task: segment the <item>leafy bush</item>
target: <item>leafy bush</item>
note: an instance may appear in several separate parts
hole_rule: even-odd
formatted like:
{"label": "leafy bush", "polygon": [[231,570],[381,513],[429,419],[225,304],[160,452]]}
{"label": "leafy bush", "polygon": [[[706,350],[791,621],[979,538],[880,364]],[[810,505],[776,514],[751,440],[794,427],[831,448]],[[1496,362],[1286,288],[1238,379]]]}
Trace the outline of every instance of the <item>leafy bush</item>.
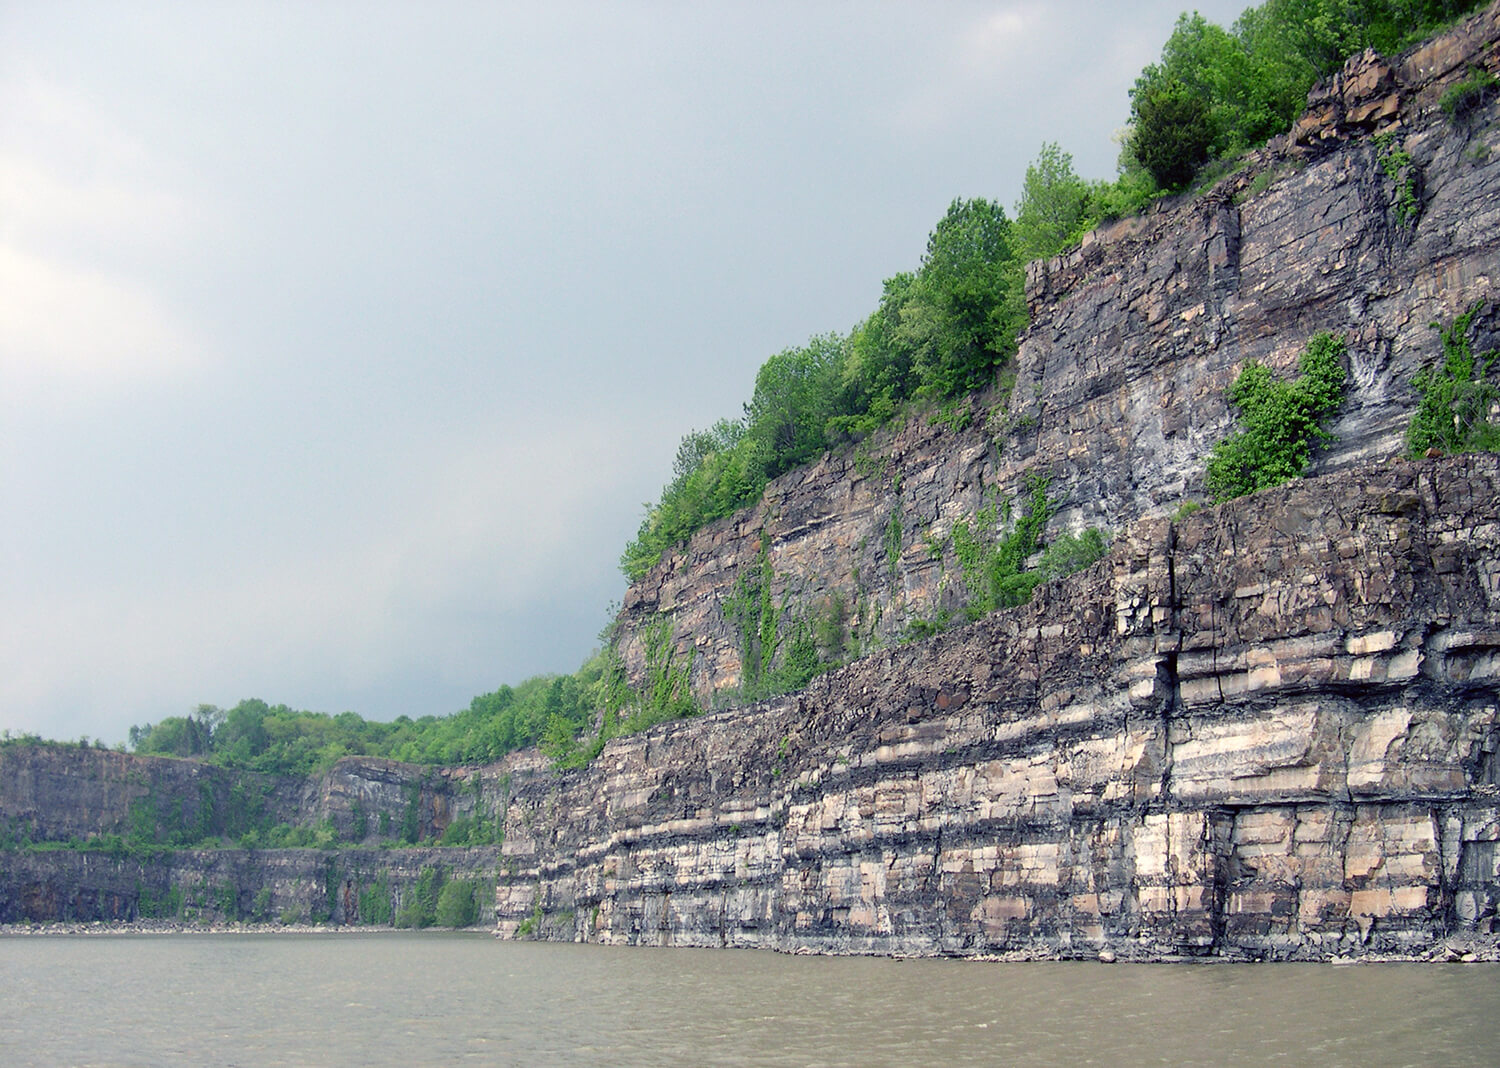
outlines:
{"label": "leafy bush", "polygon": [[480,913],[479,899],[482,885],[473,880],[453,880],[443,885],[438,897],[435,914],[435,922],[437,926],[454,928],[471,926],[475,923]]}
{"label": "leafy bush", "polygon": [[1043,552],[1036,569],[1042,581],[1050,581],[1089,567],[1105,556],[1109,545],[1104,534],[1096,528],[1089,528],[1077,535],[1065,534],[1053,540]]}
{"label": "leafy bush", "polygon": [[1500,399],[1500,390],[1490,376],[1500,352],[1493,349],[1476,356],[1472,351],[1470,333],[1483,304],[1476,304],[1442,331],[1443,362],[1418,372],[1412,381],[1421,398],[1407,431],[1407,455],[1418,458],[1432,448],[1447,453],[1470,451],[1500,451],[1500,427],[1490,420],[1492,409]]}
{"label": "leafy bush", "polygon": [[1500,92],[1500,80],[1480,67],[1471,67],[1469,77],[1449,88],[1441,97],[1440,106],[1447,116],[1456,124],[1467,125],[1479,110]]}
{"label": "leafy bush", "polygon": [[1207,464],[1206,487],[1215,503],[1252,493],[1301,476],[1309,464],[1313,441],[1331,439],[1322,426],[1324,419],[1341,404],[1346,373],[1342,361],[1346,346],[1344,339],[1327,333],[1316,334],[1299,358],[1300,377],[1288,383],[1274,379],[1268,367],[1253,360],[1246,364],[1229,390],[1229,400],[1240,409],[1245,429],[1217,443]]}

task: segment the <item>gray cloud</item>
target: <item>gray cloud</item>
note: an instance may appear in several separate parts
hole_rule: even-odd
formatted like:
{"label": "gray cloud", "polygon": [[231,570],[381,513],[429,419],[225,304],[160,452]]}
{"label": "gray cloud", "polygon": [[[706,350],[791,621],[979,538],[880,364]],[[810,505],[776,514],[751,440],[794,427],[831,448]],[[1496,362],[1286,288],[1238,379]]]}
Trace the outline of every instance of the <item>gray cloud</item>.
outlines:
{"label": "gray cloud", "polygon": [[[12,5],[0,14],[0,515],[0,728],[121,739],[129,724],[247,696],[379,718],[449,712],[502,682],[578,665],[624,585],[614,564],[686,431],[739,411],[761,360],[818,332],[846,329],[875,306],[882,278],[918,263],[927,232],[954,195],[1017,199],[1025,166],[1045,139],[1061,140],[1087,176],[1110,176],[1129,83],[1169,34],[1177,6],[1154,3],[318,5]],[[1203,13],[1227,21],[1239,7],[1208,3]]]}

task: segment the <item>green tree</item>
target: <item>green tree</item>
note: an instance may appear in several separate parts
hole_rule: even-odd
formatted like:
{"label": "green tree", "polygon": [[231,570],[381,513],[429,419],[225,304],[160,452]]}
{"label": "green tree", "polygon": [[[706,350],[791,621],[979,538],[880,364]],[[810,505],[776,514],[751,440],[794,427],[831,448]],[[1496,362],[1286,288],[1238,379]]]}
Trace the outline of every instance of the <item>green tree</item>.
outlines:
{"label": "green tree", "polygon": [[1015,352],[1015,337],[1022,324],[1009,295],[1017,286],[1019,267],[1011,243],[1011,226],[1002,207],[985,199],[955,199],[929,238],[927,251],[902,316],[902,338],[911,344],[921,394],[940,399],[955,397],[990,384],[998,367]]}
{"label": "green tree", "polygon": [[1052,141],[1043,144],[1035,161],[1028,166],[1012,229],[1014,243],[1020,260],[1024,262],[1053,256],[1079,237],[1086,220],[1090,197],[1090,187],[1074,172],[1072,156]]}
{"label": "green tree", "polygon": [[843,339],[835,333],[813,337],[806,346],[787,350],[767,360],[758,371],[753,397],[745,409],[748,436],[759,442],[766,458],[765,477],[772,478],[815,457],[826,447],[825,428],[833,409],[843,355]]}
{"label": "green tree", "polygon": [[912,333],[904,324],[913,301],[916,277],[912,272],[902,272],[884,281],[881,300],[877,309],[852,331],[846,343],[840,374],[838,411],[828,420],[830,437],[861,436],[889,421],[917,388]]}
{"label": "green tree", "polygon": [[1135,97],[1133,130],[1131,142],[1135,156],[1161,188],[1172,192],[1185,187],[1209,157],[1214,135],[1207,106],[1201,96],[1180,81],[1170,80],[1162,84],[1147,86]]}
{"label": "green tree", "polygon": [[435,912],[435,922],[437,926],[455,928],[472,926],[476,921],[478,913],[476,899],[479,888],[473,880],[453,880],[444,884],[438,894]]}

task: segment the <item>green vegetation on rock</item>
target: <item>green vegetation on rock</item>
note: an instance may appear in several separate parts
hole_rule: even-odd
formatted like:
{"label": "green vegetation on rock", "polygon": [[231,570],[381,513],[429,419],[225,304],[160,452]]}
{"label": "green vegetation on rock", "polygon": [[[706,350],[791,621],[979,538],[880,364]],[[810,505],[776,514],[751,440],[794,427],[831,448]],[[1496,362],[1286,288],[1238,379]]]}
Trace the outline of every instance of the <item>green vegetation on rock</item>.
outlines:
{"label": "green vegetation on rock", "polygon": [[1445,114],[1457,125],[1467,125],[1479,108],[1494,98],[1500,91],[1500,79],[1482,68],[1474,67],[1467,78],[1449,88],[1441,98],[1440,105]]}
{"label": "green vegetation on rock", "polygon": [[1132,124],[1126,151],[1151,174],[1163,191],[1183,189],[1208,160],[1235,156],[1288,129],[1304,107],[1307,94],[1317,80],[1339,70],[1346,58],[1370,48],[1391,56],[1480,5],[1480,0],[1270,0],[1245,10],[1227,31],[1196,13],[1181,15],[1157,62],[1145,67],[1132,90]]}
{"label": "green vegetation on rock", "polygon": [[1322,424],[1342,401],[1346,372],[1342,362],[1346,346],[1344,339],[1327,333],[1316,334],[1298,360],[1299,376],[1291,381],[1276,380],[1268,367],[1254,360],[1246,363],[1227,393],[1232,404],[1239,408],[1245,429],[1217,443],[1208,462],[1205,486],[1215,503],[1252,493],[1303,476],[1309,464],[1314,442],[1332,439]]}
{"label": "green vegetation on rock", "polygon": [[1443,359],[1413,376],[1413,386],[1421,397],[1407,432],[1407,455],[1414,458],[1433,450],[1445,453],[1473,451],[1500,451],[1500,427],[1492,417],[1500,400],[1500,389],[1490,375],[1500,357],[1500,349],[1492,349],[1476,355],[1472,350],[1471,334],[1482,304],[1476,304],[1441,331]]}

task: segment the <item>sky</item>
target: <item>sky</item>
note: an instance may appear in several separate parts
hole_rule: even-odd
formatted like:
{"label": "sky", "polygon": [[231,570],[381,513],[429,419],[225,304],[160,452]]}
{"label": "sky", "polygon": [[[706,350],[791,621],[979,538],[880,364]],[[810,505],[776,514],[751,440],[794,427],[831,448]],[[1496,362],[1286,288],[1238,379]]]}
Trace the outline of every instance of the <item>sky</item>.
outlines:
{"label": "sky", "polygon": [[[580,666],[625,588],[617,558],[666,480],[681,436],[740,412],[764,359],[824,331],[846,331],[877,306],[883,278],[918,266],[928,233],[954,197],[990,197],[1012,211],[1043,141],[1059,141],[1085,178],[1112,178],[1133,77],[1160,53],[1180,2],[996,2],[514,3],[16,2],[0,4],[0,730],[120,742],[131,726],[247,698],[380,720],[452,713],[500,684]],[[1202,2],[1195,9],[1227,26],[1245,4]]]}

